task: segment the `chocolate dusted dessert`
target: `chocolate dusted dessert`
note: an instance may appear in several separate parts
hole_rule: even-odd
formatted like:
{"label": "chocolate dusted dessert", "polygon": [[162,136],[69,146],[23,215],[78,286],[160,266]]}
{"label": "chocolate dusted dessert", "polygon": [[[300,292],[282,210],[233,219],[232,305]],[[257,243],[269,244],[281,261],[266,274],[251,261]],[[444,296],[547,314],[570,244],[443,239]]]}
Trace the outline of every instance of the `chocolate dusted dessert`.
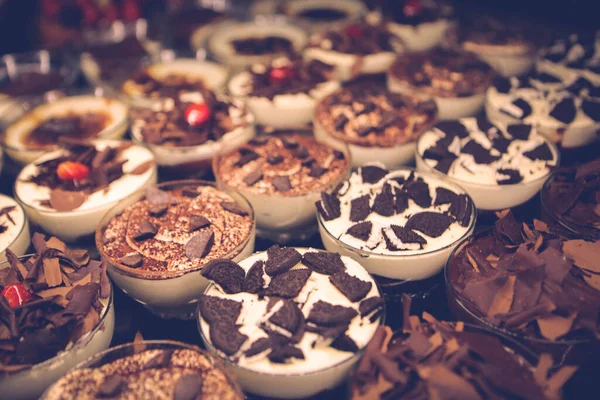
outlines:
{"label": "chocolate dusted dessert", "polygon": [[260,37],[256,37],[240,38],[232,40],[231,43],[235,50],[235,52],[241,55],[257,55],[282,54],[291,55],[295,53],[293,42],[289,39],[283,36],[267,35]]}
{"label": "chocolate dusted dessert", "polygon": [[42,148],[56,145],[61,138],[84,139],[96,138],[100,132],[112,123],[112,117],[109,113],[101,112],[90,112],[86,113],[68,113],[59,117],[52,117],[42,122],[21,139],[25,146],[35,148]]}
{"label": "chocolate dusted dessert", "polygon": [[574,168],[559,168],[545,184],[542,190],[542,206],[549,215],[551,219],[558,222],[576,235],[586,239],[596,241],[600,240],[600,160],[596,160]]}
{"label": "chocolate dusted dessert", "polygon": [[600,311],[600,283],[598,265],[595,261],[599,250],[598,241],[590,242],[578,239],[568,240],[560,236],[541,221],[535,219],[533,226],[518,222],[510,211],[500,213],[494,229],[487,234],[482,235],[465,244],[449,261],[447,275],[448,289],[465,308],[489,325],[536,340],[543,339],[552,342],[561,342],[573,340],[596,340],[600,333],[599,321]]}

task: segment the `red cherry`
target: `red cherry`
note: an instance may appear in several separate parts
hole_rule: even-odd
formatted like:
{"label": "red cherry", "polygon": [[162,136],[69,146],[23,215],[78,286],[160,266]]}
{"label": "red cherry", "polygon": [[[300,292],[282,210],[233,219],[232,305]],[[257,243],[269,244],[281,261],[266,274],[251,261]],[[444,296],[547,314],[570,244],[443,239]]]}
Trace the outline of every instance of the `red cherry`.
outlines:
{"label": "red cherry", "polygon": [[202,125],[206,123],[210,120],[211,115],[211,111],[209,107],[204,103],[200,103],[196,104],[192,104],[187,107],[184,114],[185,119],[190,126],[198,126]]}
{"label": "red cherry", "polygon": [[281,67],[276,67],[271,69],[269,75],[269,79],[271,83],[278,84],[285,82],[294,78],[296,74],[294,69],[290,66],[285,66]]}
{"label": "red cherry", "polygon": [[355,25],[350,25],[346,27],[345,31],[346,35],[350,37],[359,39],[363,37],[364,35],[364,30],[361,26],[357,25],[353,24]]}
{"label": "red cherry", "polygon": [[15,283],[8,285],[1,291],[1,295],[6,299],[11,308],[13,308],[23,304],[34,299],[33,294],[26,289],[22,283]]}
{"label": "red cherry", "polygon": [[125,0],[122,5],[121,14],[123,20],[128,21],[134,21],[141,18],[141,10],[137,3],[133,0]]}
{"label": "red cherry", "polygon": [[73,161],[65,161],[59,164],[56,171],[59,179],[64,180],[80,181],[84,179],[88,176],[90,171],[88,167],[81,163]]}
{"label": "red cherry", "polygon": [[422,3],[418,0],[407,0],[404,6],[403,11],[405,15],[410,17],[418,14],[422,11],[423,7]]}

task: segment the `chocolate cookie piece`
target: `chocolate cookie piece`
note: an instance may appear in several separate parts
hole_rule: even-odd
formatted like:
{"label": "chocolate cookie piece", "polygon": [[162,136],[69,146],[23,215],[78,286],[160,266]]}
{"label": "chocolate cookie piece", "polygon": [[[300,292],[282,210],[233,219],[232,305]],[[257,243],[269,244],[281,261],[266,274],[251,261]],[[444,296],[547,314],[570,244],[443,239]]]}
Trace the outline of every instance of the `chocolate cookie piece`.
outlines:
{"label": "chocolate cookie piece", "polygon": [[477,117],[476,120],[477,126],[481,132],[485,133],[488,137],[492,138],[497,136],[500,132],[500,131],[497,126],[496,126],[490,122],[487,118]]}
{"label": "chocolate cookie piece", "polygon": [[441,160],[436,164],[434,168],[439,171],[445,174],[447,174],[449,171],[452,165],[457,158],[457,156],[453,154],[449,153],[451,154],[445,158]]}
{"label": "chocolate cookie piece", "polygon": [[459,224],[464,227],[468,226],[471,219],[471,215],[472,203],[470,197],[465,194],[460,194],[453,199],[450,206],[448,210],[449,214],[454,217]]}
{"label": "chocolate cookie piece", "polygon": [[518,170],[506,168],[502,168],[497,170],[497,181],[499,185],[503,185],[514,184],[521,182],[523,178],[521,174]]}
{"label": "chocolate cookie piece", "polygon": [[292,270],[276,275],[270,282],[265,291],[265,295],[279,297],[289,299],[297,297],[300,292],[303,288],[308,280],[312,272],[310,269],[306,268]]}
{"label": "chocolate cookie piece", "polygon": [[531,105],[525,100],[521,98],[518,98],[511,103],[511,107],[504,107],[500,108],[500,111],[514,118],[519,119],[524,119],[530,115],[531,115],[532,109]]}
{"label": "chocolate cookie piece", "polygon": [[451,217],[444,214],[427,211],[414,214],[410,217],[406,223],[405,228],[422,232],[428,236],[435,238],[441,236],[455,220]]}
{"label": "chocolate cookie piece", "polygon": [[565,124],[570,124],[575,118],[577,111],[574,100],[573,98],[567,97],[558,102],[550,112],[549,115],[559,121]]}
{"label": "chocolate cookie piece", "polygon": [[344,294],[350,301],[355,302],[362,300],[368,293],[371,290],[372,284],[371,282],[366,282],[343,271],[335,274],[329,277],[330,282]]}
{"label": "chocolate cookie piece", "polygon": [[154,237],[158,231],[158,226],[149,221],[145,220],[138,225],[137,231],[133,238],[137,241],[142,241]]}
{"label": "chocolate cookie piece", "polygon": [[224,202],[220,204],[222,208],[227,211],[240,216],[246,216],[249,214],[242,207],[235,202]]}
{"label": "chocolate cookie piece", "polygon": [[373,296],[362,301],[359,305],[359,310],[361,317],[367,316],[367,315],[380,308],[383,307],[384,303],[383,299],[378,296]]}
{"label": "chocolate cookie piece", "polygon": [[335,219],[341,217],[340,201],[335,195],[322,192],[321,195],[321,201],[316,202],[316,206],[323,218],[327,221]]}
{"label": "chocolate cookie piece", "polygon": [[382,231],[383,236],[386,242],[386,248],[392,251],[406,250],[406,247],[398,247],[395,239],[400,240],[401,244],[406,244],[415,243],[420,245],[420,248],[427,243],[426,239],[422,237],[413,231],[409,229],[396,225],[390,225],[389,229],[393,232],[394,237],[390,237],[388,230],[385,227]]}
{"label": "chocolate cookie piece", "polygon": [[373,205],[373,211],[378,214],[387,217],[394,215],[395,207],[394,201],[394,197],[392,193],[392,188],[389,184],[385,184],[382,189],[380,193],[376,195]]}
{"label": "chocolate cookie piece", "polygon": [[368,217],[371,212],[370,201],[370,195],[365,195],[351,200],[350,221],[355,222],[363,221]]}
{"label": "chocolate cookie piece", "polygon": [[456,198],[457,194],[452,191],[442,187],[437,187],[436,190],[436,194],[434,202],[434,205],[439,205],[452,203]]}
{"label": "chocolate cookie piece", "polygon": [[560,79],[553,75],[546,72],[540,72],[533,76],[531,79],[533,79],[543,83],[560,83],[561,81]]}
{"label": "chocolate cookie piece", "polygon": [[587,100],[583,100],[582,103],[582,109],[585,114],[594,121],[596,122],[600,122],[600,102],[596,101]]}
{"label": "chocolate cookie piece", "polygon": [[205,217],[204,216],[192,215],[189,219],[189,227],[188,232],[194,232],[200,229],[210,226],[210,221]]}
{"label": "chocolate cookie piece", "polygon": [[522,154],[532,160],[542,160],[549,161],[553,159],[553,155],[551,150],[547,143],[542,143],[537,147]]}
{"label": "chocolate cookie piece", "polygon": [[469,134],[465,126],[461,122],[457,121],[443,121],[436,124],[435,128],[443,132],[447,138],[459,137],[460,139],[465,138],[469,136]]}
{"label": "chocolate cookie piece", "polygon": [[489,164],[500,159],[500,155],[496,156],[492,155],[490,151],[474,140],[471,140],[465,144],[461,150],[462,153],[469,154],[473,156],[475,163],[480,164]]}
{"label": "chocolate cookie piece", "polygon": [[272,165],[277,165],[284,161],[284,157],[281,155],[277,154],[275,155],[269,155],[267,158],[267,162]]}
{"label": "chocolate cookie piece", "polygon": [[214,232],[211,230],[207,230],[199,233],[194,236],[186,243],[184,247],[184,251],[186,255],[189,259],[193,259],[202,258],[206,256],[210,251],[214,243]]}
{"label": "chocolate cookie piece", "polygon": [[270,339],[265,337],[262,337],[257,340],[253,343],[252,344],[244,354],[247,357],[251,357],[259,354],[271,349],[272,344]]}
{"label": "chocolate cookie piece", "polygon": [[265,270],[268,275],[273,276],[286,272],[299,263],[302,259],[302,255],[298,251],[293,248],[280,248],[275,245],[268,250],[268,258],[266,262]]}
{"label": "chocolate cookie piece", "polygon": [[339,253],[325,252],[305,252],[302,258],[302,262],[307,266],[316,272],[327,275],[331,275],[345,270],[345,266]]}
{"label": "chocolate cookie piece", "polygon": [[511,124],[507,126],[507,132],[515,139],[521,140],[525,141],[529,139],[530,134],[532,130],[532,125],[528,124]]}
{"label": "chocolate cookie piece", "polygon": [[201,270],[201,274],[207,279],[213,281],[220,286],[221,286],[226,293],[231,294],[242,292],[242,287],[245,276],[245,270],[233,261],[225,259],[215,259],[206,264]]}
{"label": "chocolate cookie piece", "polygon": [[288,359],[292,358],[301,359],[305,359],[304,355],[301,349],[298,348],[291,345],[285,345],[278,347],[274,348],[268,356],[269,360],[274,363],[285,363]]}
{"label": "chocolate cookie piece", "polygon": [[332,342],[331,347],[332,347],[338,350],[343,351],[354,353],[358,352],[360,350],[356,344],[353,339],[351,339],[348,335],[344,334],[338,337]]}
{"label": "chocolate cookie piece", "polygon": [[264,277],[264,261],[256,261],[249,270],[246,274],[245,278],[242,285],[242,291],[245,292],[257,294],[261,293],[263,291],[265,282]]}
{"label": "chocolate cookie piece", "polygon": [[270,317],[268,321],[289,332],[292,336],[297,333],[304,321],[304,317],[301,310],[295,302],[291,300],[280,300],[281,304],[280,309]]}
{"label": "chocolate cookie piece", "polygon": [[209,331],[212,344],[219,350],[220,350],[228,356],[231,356],[238,352],[244,342],[248,339],[247,335],[240,333],[238,328],[230,322],[219,320],[211,323]]}
{"label": "chocolate cookie piece", "polygon": [[343,324],[348,325],[353,318],[358,315],[357,311],[352,308],[337,305],[333,305],[324,301],[320,300],[318,302],[314,303],[308,316],[307,321],[322,326],[333,326]]}
{"label": "chocolate cookie piece", "polygon": [[234,325],[242,309],[242,303],[237,301],[203,294],[199,299],[199,310],[201,315],[209,324],[218,320],[231,322]]}
{"label": "chocolate cookie piece", "polygon": [[396,213],[398,214],[402,213],[408,208],[410,195],[405,191],[400,189],[396,189],[395,192],[395,199],[394,208]]}
{"label": "chocolate cookie piece", "polygon": [[503,136],[499,135],[492,139],[491,144],[492,142],[492,147],[501,153],[506,153],[511,143],[511,141]]}
{"label": "chocolate cookie piece", "polygon": [[386,176],[390,172],[387,170],[374,165],[367,165],[360,168],[361,172],[361,176],[363,181],[363,183],[367,183],[374,184],[378,182]]}
{"label": "chocolate cookie piece", "polygon": [[494,78],[493,84],[496,89],[499,93],[507,94],[511,91],[510,90],[512,87],[511,83],[509,79],[501,76],[496,76],[498,77]]}
{"label": "chocolate cookie piece", "polygon": [[431,195],[430,197],[429,187],[427,183],[421,180],[410,180],[404,184],[403,188],[408,194],[411,199],[418,205],[423,208],[427,208],[431,206],[432,202]]}
{"label": "chocolate cookie piece", "polygon": [[346,232],[348,234],[356,238],[366,242],[370,237],[372,229],[372,222],[368,221],[364,221],[366,222],[361,222],[350,227]]}

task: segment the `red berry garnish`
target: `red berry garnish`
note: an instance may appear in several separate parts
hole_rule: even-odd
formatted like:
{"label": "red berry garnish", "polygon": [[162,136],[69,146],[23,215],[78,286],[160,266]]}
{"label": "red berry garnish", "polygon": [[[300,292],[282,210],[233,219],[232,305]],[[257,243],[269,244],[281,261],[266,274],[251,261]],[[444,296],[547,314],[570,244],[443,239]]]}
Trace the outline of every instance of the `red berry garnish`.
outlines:
{"label": "red berry garnish", "polygon": [[15,283],[8,285],[1,291],[1,295],[6,299],[11,308],[13,308],[23,304],[34,299],[34,295],[24,287],[22,283]]}
{"label": "red berry garnish", "polygon": [[206,123],[210,120],[211,115],[211,111],[209,107],[204,103],[200,103],[196,104],[192,104],[187,107],[184,114],[185,119],[190,126],[198,126],[202,125]]}
{"label": "red berry garnish", "polygon": [[353,24],[355,25],[350,25],[346,27],[345,31],[346,35],[350,37],[359,39],[363,37],[364,35],[364,30],[361,26],[357,25]]}
{"label": "red berry garnish", "polygon": [[290,66],[283,66],[281,67],[275,67],[270,70],[269,75],[269,79],[271,83],[282,83],[294,79],[295,75],[295,70]]}
{"label": "red berry garnish", "polygon": [[141,10],[138,4],[133,0],[125,0],[122,5],[121,14],[123,20],[128,21],[134,21],[141,18]]}
{"label": "red berry garnish", "polygon": [[407,0],[404,6],[403,11],[405,15],[410,17],[418,14],[422,11],[423,7],[422,3],[418,0]]}
{"label": "red berry garnish", "polygon": [[88,167],[81,163],[73,161],[64,161],[58,165],[56,173],[61,180],[65,180],[80,181],[84,179],[88,176],[90,171]]}

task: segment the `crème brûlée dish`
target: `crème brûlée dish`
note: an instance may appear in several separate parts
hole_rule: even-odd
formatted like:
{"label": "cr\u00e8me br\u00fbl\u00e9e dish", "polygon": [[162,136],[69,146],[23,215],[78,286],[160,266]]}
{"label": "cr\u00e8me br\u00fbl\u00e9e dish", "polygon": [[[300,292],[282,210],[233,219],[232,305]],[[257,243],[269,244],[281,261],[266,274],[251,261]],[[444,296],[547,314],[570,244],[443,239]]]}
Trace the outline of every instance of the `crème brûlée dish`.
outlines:
{"label": "cr\u00e8me br\u00fbl\u00e9e dish", "polygon": [[5,261],[5,250],[9,249],[17,256],[21,256],[25,254],[30,244],[30,232],[28,223],[25,212],[18,202],[12,198],[5,195],[0,195],[0,262]]}
{"label": "cr\u00e8me br\u00fbl\u00e9e dish", "polygon": [[304,62],[300,59],[291,59],[287,57],[279,57],[266,64],[254,64],[245,71],[233,76],[228,85],[229,93],[233,96],[243,100],[255,116],[258,124],[264,125],[277,129],[288,129],[305,127],[311,122],[317,101],[338,89],[340,85],[333,77],[333,66],[314,60]]}
{"label": "cr\u00e8me br\u00fbl\u00e9e dish", "polygon": [[439,172],[465,189],[473,199],[478,209],[491,210],[499,210],[512,207],[524,203],[538,192],[554,166],[558,165],[559,154],[555,146],[545,137],[539,134],[533,126],[526,124],[494,125],[484,118],[463,118],[457,121],[447,121],[441,122],[420,137],[417,146],[417,170]]}
{"label": "cr\u00e8me br\u00fbl\u00e9e dish", "polygon": [[31,240],[36,253],[19,258],[9,250],[6,251],[7,262],[0,265],[0,330],[2,334],[3,345],[0,351],[0,389],[3,398],[18,399],[38,398],[45,389],[78,363],[109,347],[114,329],[114,310],[111,285],[106,273],[106,266],[104,262],[93,260],[86,250],[71,249],[55,237],[47,238],[36,232]]}
{"label": "cr\u00e8me br\u00fbl\u00e9e dish", "polygon": [[417,138],[435,123],[438,109],[433,101],[389,92],[385,88],[374,85],[360,84],[340,89],[318,103],[313,121],[315,136],[322,140],[332,140],[348,144],[352,158],[353,168],[368,162],[378,161],[390,168],[397,167],[412,161]]}
{"label": "cr\u00e8me br\u00fbl\u00e9e dish", "polygon": [[[158,314],[191,318],[198,296],[208,284],[207,280],[194,273],[202,269],[205,264],[217,258],[241,259],[252,253],[254,248],[254,218],[251,206],[238,194],[228,195],[204,181],[189,180],[164,183],[156,187],[150,187],[143,198],[119,213],[109,211],[99,226],[96,235],[96,243],[102,255],[109,263],[109,273],[114,282],[129,295]],[[140,197],[134,194],[136,200]]]}
{"label": "cr\u00e8me br\u00fbl\u00e9e dish", "polygon": [[135,399],[158,398],[168,400],[191,400],[195,399],[228,400],[242,400],[244,397],[237,385],[229,376],[220,362],[195,346],[173,341],[140,341],[115,347],[96,355],[64,376],[45,392],[42,400],[55,400],[107,398]]}
{"label": "cr\u00e8me br\u00fbl\u00e9e dish", "polygon": [[[39,105],[22,114],[8,125],[3,137],[3,143],[7,153],[11,158],[20,164],[28,164],[45,153],[56,149],[61,138],[67,138],[84,140],[101,138],[106,139],[120,139],[127,129],[128,106],[116,99],[91,95],[81,95],[64,97],[52,102]],[[28,109],[30,105],[25,105],[24,109]]]}
{"label": "cr\u00e8me br\u00fbl\u00e9e dish", "polygon": [[72,242],[94,233],[97,225],[107,211],[131,194],[156,182],[157,177],[156,166],[152,153],[144,147],[127,142],[99,140],[90,142],[70,141],[63,142],[64,149],[49,154],[26,166],[19,174],[14,188],[15,196],[24,207],[30,221],[63,240]]}
{"label": "cr\u00e8me br\u00fbl\u00e9e dish", "polygon": [[308,235],[315,232],[315,203],[321,191],[332,188],[345,178],[350,168],[350,161],[347,148],[319,141],[308,134],[289,132],[264,136],[258,136],[244,146],[215,158],[213,168],[218,185],[229,191],[239,191],[248,199],[254,208],[259,234],[277,241],[284,241],[289,237]]}
{"label": "cr\u00e8me br\u00fbl\u00e9e dish", "polygon": [[319,213],[319,229],[325,248],[351,257],[360,262],[370,273],[391,279],[416,280],[428,278],[441,271],[448,256],[461,239],[470,236],[474,229],[476,217],[475,207],[470,197],[457,185],[427,173],[417,173],[410,169],[386,170],[380,165],[368,164],[361,167],[331,193],[323,192],[317,206]]}
{"label": "cr\u00e8me br\u00fbl\u00e9e dish", "polygon": [[147,146],[155,155],[158,165],[173,172],[200,173],[210,168],[211,160],[217,153],[240,146],[252,138],[255,134],[254,117],[242,101],[204,89],[199,91],[181,93],[176,97],[156,100],[151,106],[132,108],[132,135],[135,140]]}
{"label": "cr\u00e8me br\u00fbl\u00e9e dish", "polygon": [[486,91],[492,83],[495,73],[488,64],[478,59],[475,54],[467,52],[442,49],[437,49],[427,53],[418,53],[399,56],[388,71],[387,80],[388,89],[393,92],[416,96],[423,96],[434,99],[438,108],[438,118],[444,120],[472,116],[478,113],[483,106]]}
{"label": "cr\u00e8me br\u00fbl\u00e9e dish", "polygon": [[200,299],[198,310],[199,329],[205,344],[209,350],[224,359],[233,368],[244,391],[263,396],[282,398],[305,398],[339,385],[358,360],[360,353],[372,337],[380,323],[384,313],[382,297],[375,282],[358,262],[338,254],[305,248],[279,247],[274,245],[265,252],[255,254],[237,264],[228,260],[216,260],[207,265],[201,273],[212,282]]}

